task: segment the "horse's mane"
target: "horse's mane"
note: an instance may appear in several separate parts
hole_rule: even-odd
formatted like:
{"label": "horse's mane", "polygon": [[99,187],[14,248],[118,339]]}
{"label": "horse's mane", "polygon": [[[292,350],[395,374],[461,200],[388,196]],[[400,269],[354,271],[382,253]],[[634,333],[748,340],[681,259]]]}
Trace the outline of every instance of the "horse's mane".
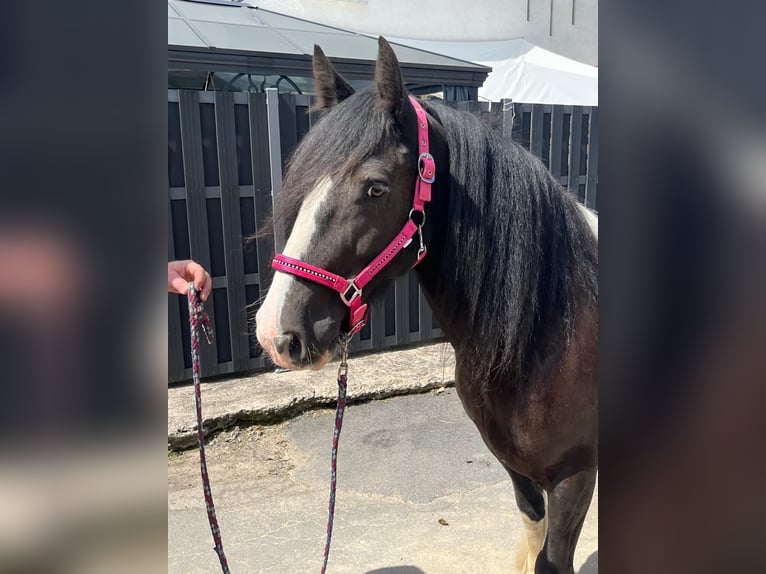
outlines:
{"label": "horse's mane", "polygon": [[532,369],[572,335],[578,311],[597,302],[597,243],[582,215],[572,194],[562,189],[538,159],[513,142],[508,142],[473,115],[438,104],[427,103],[426,108],[445,128],[449,145],[451,182],[445,246],[437,287],[455,324],[469,327],[461,351],[474,357],[474,380],[488,383],[493,373],[511,374],[520,382],[526,380]]}

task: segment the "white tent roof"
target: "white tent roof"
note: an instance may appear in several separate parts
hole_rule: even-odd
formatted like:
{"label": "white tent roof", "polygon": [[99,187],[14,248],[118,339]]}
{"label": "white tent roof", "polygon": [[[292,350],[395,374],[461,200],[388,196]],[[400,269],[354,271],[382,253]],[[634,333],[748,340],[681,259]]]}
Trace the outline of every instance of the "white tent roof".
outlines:
{"label": "white tent roof", "polygon": [[468,41],[431,41],[400,38],[389,38],[392,42],[488,66],[493,68],[483,86],[479,88],[479,96],[494,101],[509,98],[516,102],[532,103],[598,106],[598,68],[572,60],[543,49],[523,39],[472,42]]}

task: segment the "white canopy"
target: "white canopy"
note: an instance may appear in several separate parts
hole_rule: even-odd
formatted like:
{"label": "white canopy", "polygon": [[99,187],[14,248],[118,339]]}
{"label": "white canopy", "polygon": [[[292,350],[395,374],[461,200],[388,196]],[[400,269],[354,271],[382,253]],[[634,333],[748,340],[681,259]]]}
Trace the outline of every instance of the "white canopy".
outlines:
{"label": "white canopy", "polygon": [[509,98],[516,102],[528,103],[598,106],[598,68],[572,60],[543,49],[523,39],[491,41],[431,41],[402,38],[388,38],[392,42],[492,67],[492,71],[478,92],[480,97],[493,101]]}

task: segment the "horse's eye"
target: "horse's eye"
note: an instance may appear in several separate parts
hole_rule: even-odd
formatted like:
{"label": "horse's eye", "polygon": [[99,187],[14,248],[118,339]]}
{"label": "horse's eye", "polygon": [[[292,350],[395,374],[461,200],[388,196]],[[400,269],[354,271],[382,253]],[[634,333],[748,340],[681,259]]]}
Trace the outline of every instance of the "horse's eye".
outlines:
{"label": "horse's eye", "polygon": [[375,184],[370,186],[367,190],[366,195],[367,197],[376,198],[380,198],[388,192],[388,188],[379,184]]}

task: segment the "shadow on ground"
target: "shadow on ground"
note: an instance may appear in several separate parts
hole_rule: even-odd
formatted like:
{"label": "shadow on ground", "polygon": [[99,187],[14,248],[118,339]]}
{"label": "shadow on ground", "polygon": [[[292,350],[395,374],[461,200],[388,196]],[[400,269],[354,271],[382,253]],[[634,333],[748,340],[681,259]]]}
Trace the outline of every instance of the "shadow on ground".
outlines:
{"label": "shadow on ground", "polygon": [[578,574],[598,574],[598,552],[596,551],[591,554],[583,564],[581,568],[578,572]]}
{"label": "shadow on ground", "polygon": [[398,566],[396,567],[388,567],[374,570],[366,572],[365,574],[426,574],[424,571],[417,567],[411,566]]}

